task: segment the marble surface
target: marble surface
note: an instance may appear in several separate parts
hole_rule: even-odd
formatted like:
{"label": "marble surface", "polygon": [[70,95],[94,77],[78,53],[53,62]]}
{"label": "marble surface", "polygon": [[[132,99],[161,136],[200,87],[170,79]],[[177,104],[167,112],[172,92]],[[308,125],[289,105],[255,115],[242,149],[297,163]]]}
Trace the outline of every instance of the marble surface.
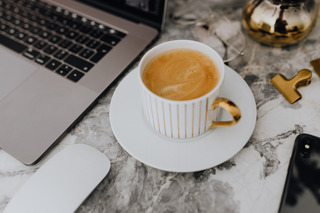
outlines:
{"label": "marble surface", "polygon": [[[319,96],[320,86],[320,80],[312,68],[309,62],[313,59],[320,57],[320,22],[318,21],[314,29],[308,37],[297,45],[284,48],[276,48],[260,45],[246,35],[247,45],[244,56],[237,58],[227,64],[236,71],[245,79],[252,91],[257,105],[257,123],[252,136],[243,149],[233,157],[222,164],[208,170],[191,173],[177,173],[161,171],[147,166],[127,154],[118,143],[111,129],[109,119],[109,110],[111,98],[117,85],[112,88],[99,102],[47,156],[34,166],[26,166],[20,163],[0,149],[0,212],[4,210],[7,204],[14,195],[40,166],[61,149],[72,144],[81,143],[93,146],[110,158],[111,162],[111,171],[79,208],[76,212],[225,212],[238,212],[242,213],[255,212],[277,212],[289,161],[295,137],[302,132],[320,136],[320,100]],[[301,68],[307,68],[313,71],[312,83],[308,86],[298,89],[304,98],[293,104],[289,104],[269,81],[277,73],[281,73],[291,79]],[[170,15],[184,0],[169,1],[167,19],[163,33],[157,43],[175,39],[205,39],[206,32],[194,32],[195,28],[178,26],[169,19]],[[207,2],[214,10],[218,10],[222,15],[229,18],[234,25],[241,29],[242,1],[234,0],[226,0],[231,6],[227,7],[221,3],[226,1],[211,0]],[[202,33],[202,36],[195,38],[196,33]]]}

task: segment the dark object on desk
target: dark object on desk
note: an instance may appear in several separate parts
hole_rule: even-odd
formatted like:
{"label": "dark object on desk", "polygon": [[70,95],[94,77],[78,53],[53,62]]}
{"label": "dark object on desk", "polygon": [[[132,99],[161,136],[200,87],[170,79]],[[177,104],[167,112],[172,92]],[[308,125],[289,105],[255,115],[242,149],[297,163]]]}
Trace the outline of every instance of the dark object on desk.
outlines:
{"label": "dark object on desk", "polygon": [[124,70],[128,69],[144,50],[158,38],[163,25],[166,0],[158,0],[146,5],[142,8],[126,1],[103,0],[81,0],[75,1],[53,0],[49,1],[45,0],[30,1],[26,0],[8,0],[0,2],[0,64],[4,67],[0,71],[0,147],[9,154],[25,164],[34,164],[54,142],[58,142],[93,104],[112,84]]}
{"label": "dark object on desk", "polygon": [[312,73],[310,70],[306,69],[301,69],[293,78],[289,80],[285,79],[287,78],[281,74],[278,74],[271,79],[272,84],[276,87],[287,100],[291,104],[298,100],[302,97],[300,93],[297,90],[298,87],[305,86],[309,85],[311,83],[311,79]]}
{"label": "dark object on desk", "polygon": [[320,77],[320,58],[317,59],[313,60],[309,63],[313,66],[313,67],[318,76]]}
{"label": "dark object on desk", "polygon": [[296,44],[307,36],[315,25],[318,13],[318,6],[316,0],[249,0],[247,3],[243,11],[243,27],[247,30],[248,34],[261,43],[278,47]]}
{"label": "dark object on desk", "polygon": [[303,212],[314,213],[320,213],[320,138],[311,135],[305,134],[301,134],[296,138],[294,147],[293,151],[288,168],[288,172],[280,206],[279,213],[299,213]]}

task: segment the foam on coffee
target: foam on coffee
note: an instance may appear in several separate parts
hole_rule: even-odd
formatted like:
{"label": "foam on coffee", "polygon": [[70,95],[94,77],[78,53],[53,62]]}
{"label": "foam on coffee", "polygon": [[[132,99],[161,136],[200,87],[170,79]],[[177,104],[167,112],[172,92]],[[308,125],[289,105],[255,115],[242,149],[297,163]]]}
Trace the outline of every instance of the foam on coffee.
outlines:
{"label": "foam on coffee", "polygon": [[147,88],[157,95],[170,100],[191,100],[203,96],[209,92],[218,84],[219,78],[219,72],[217,67],[210,57],[199,51],[190,49],[181,48],[167,51],[160,54],[151,60],[146,66],[143,72],[142,78]]}

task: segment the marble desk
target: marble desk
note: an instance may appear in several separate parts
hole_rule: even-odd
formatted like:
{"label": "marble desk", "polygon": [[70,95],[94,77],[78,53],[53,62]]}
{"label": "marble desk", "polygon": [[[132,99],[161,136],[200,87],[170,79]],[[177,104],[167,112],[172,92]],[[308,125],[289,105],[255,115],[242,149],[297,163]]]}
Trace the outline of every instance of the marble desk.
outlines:
{"label": "marble desk", "polygon": [[[75,143],[87,144],[96,148],[111,159],[111,170],[106,177],[83,203],[76,212],[179,212],[183,213],[190,212],[235,212],[246,213],[265,212],[270,213],[277,212],[289,161],[295,137],[302,132],[320,136],[320,81],[310,64],[311,60],[320,57],[320,22],[317,22],[315,28],[307,38],[297,45],[285,48],[275,48],[261,45],[245,35],[247,40],[247,47],[244,55],[228,63],[249,85],[255,98],[257,109],[257,121],[255,129],[251,137],[244,147],[233,157],[220,165],[206,170],[192,173],[178,173],[161,171],[143,164],[132,157],[120,146],[115,137],[110,126],[109,113],[110,102],[117,84],[102,97],[97,104],[50,153],[34,166],[24,166],[0,149],[0,212],[4,210],[7,204],[14,195],[40,166],[61,149]],[[281,73],[291,79],[302,68],[307,68],[313,71],[312,83],[308,86],[298,89],[304,98],[293,104],[289,104],[270,82],[270,78],[277,73]],[[167,18],[164,30],[157,43],[175,39],[195,39],[190,27],[182,27],[175,24],[169,19],[170,13],[184,1],[169,0]],[[239,27],[241,26],[242,2],[237,0],[217,1],[210,0],[209,4]],[[231,3],[228,7],[222,2]]]}

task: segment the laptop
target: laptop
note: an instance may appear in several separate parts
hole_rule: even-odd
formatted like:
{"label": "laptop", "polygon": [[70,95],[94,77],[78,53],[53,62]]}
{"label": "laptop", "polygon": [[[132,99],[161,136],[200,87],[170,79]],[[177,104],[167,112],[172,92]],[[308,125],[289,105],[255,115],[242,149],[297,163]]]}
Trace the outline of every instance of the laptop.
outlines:
{"label": "laptop", "polygon": [[114,81],[157,38],[163,26],[166,0],[32,0],[0,0],[0,143],[0,148],[27,166],[35,164],[54,143],[60,140],[85,112]]}

